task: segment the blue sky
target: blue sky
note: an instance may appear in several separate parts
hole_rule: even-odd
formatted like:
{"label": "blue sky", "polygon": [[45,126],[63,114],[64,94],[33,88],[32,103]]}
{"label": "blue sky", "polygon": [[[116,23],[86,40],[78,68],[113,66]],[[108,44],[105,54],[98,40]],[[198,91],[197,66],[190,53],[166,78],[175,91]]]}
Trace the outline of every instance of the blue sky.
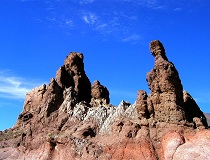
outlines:
{"label": "blue sky", "polygon": [[118,105],[122,99],[134,103],[137,94],[137,90],[144,89],[149,93],[148,87],[146,81],[146,73],[152,69],[155,61],[149,51],[149,42],[158,38],[164,44],[169,60],[173,62],[178,70],[184,87],[194,98],[204,112],[210,113],[210,77],[209,73],[210,65],[209,61],[210,25],[210,1],[208,0],[97,0],[0,0],[0,51],[1,55],[0,68],[0,130],[3,130],[14,125],[20,112],[22,111],[25,94],[33,88],[45,83],[49,83],[50,78],[54,77],[57,70],[63,63],[66,56],[72,51],[82,52],[85,57],[85,67],[86,73],[92,83],[96,78],[109,89],[111,101],[114,105]]}

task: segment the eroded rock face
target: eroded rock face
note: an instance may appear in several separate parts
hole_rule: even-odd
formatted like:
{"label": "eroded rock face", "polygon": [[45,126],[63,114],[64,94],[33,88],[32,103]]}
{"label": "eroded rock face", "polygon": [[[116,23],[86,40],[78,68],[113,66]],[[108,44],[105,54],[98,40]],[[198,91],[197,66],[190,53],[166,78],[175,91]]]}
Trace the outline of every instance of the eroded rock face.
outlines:
{"label": "eroded rock face", "polygon": [[148,98],[148,108],[153,108],[151,109],[155,111],[152,113],[154,118],[158,121],[167,122],[179,122],[186,119],[185,118],[183,104],[183,89],[179,75],[173,63],[169,62],[166,56],[164,47],[163,46],[161,42],[157,40],[150,42],[150,50],[155,59],[155,65],[153,69],[148,73],[147,74],[147,81],[151,92]]}
{"label": "eroded rock face", "polygon": [[210,148],[209,130],[205,129],[207,125],[205,117],[192,97],[186,92],[183,93],[182,84],[176,69],[166,56],[165,49],[160,41],[152,41],[150,45],[150,49],[155,59],[155,65],[151,72],[147,73],[147,81],[151,92],[148,96],[144,90],[139,90],[135,104],[123,101],[116,107],[110,104],[109,91],[105,86],[101,85],[99,81],[95,81],[91,87],[90,82],[84,71],[83,55],[79,53],[73,52],[68,55],[63,65],[58,70],[56,74],[56,78],[51,78],[49,85],[43,85],[34,89],[27,94],[23,111],[19,116],[16,124],[13,128],[0,132],[0,159],[24,159],[29,160],[33,159],[54,160],[60,159],[79,160],[93,159],[108,160],[124,160],[131,159],[135,160],[139,159],[144,160],[160,160],[203,159],[210,159]]}
{"label": "eroded rock face", "polygon": [[[101,85],[99,81],[97,80],[95,81],[94,82],[91,88],[91,94],[92,98],[91,100],[92,104],[96,105],[105,104],[109,104],[110,100],[109,96],[109,92],[107,88],[105,86]],[[95,103],[97,104],[94,104]]]}
{"label": "eroded rock face", "polygon": [[208,125],[207,120],[205,116],[198,106],[197,104],[190,94],[186,91],[183,92],[184,100],[184,105],[185,113],[187,121],[192,122],[194,122],[195,126],[195,128],[201,128],[206,127],[207,129]]}
{"label": "eroded rock face", "polygon": [[138,92],[136,103],[136,108],[138,112],[138,115],[140,119],[145,118],[149,118],[150,115],[148,110],[147,103],[147,99],[148,95],[147,95],[146,91],[140,90]]}
{"label": "eroded rock face", "polygon": [[74,52],[71,52],[67,57],[64,63],[65,68],[68,73],[73,77],[74,83],[74,88],[78,95],[79,99],[79,101],[85,101],[89,103],[91,100],[91,84],[88,78],[85,73],[84,69],[84,65],[83,61],[84,57],[83,54],[78,53]]}
{"label": "eroded rock face", "polygon": [[32,111],[32,112],[36,110],[38,105],[39,105],[43,98],[45,91],[46,93],[47,88],[45,84],[42,85],[42,86],[35,88],[31,91],[28,94],[27,92],[26,98],[24,104],[24,111]]}
{"label": "eroded rock face", "polygon": [[[84,59],[83,54],[74,52],[71,52],[66,58],[63,66],[61,66],[58,70],[56,74],[56,79],[52,78],[49,84],[50,85],[45,85],[45,84],[39,87],[34,89],[26,95],[26,99],[24,104],[24,108],[23,112],[27,111],[34,112],[38,112],[36,113],[47,111],[47,116],[49,116],[51,112],[52,112],[58,109],[66,97],[67,96],[71,95],[71,97],[75,101],[74,106],[76,102],[85,101],[89,103],[91,99],[91,84],[88,78],[85,73],[83,59]],[[69,93],[68,90],[72,90]],[[68,92],[68,94],[65,93]]]}
{"label": "eroded rock face", "polygon": [[61,88],[69,88],[71,85],[74,89],[75,85],[74,83],[73,76],[69,73],[68,73],[65,67],[66,66],[61,66],[56,73],[56,81]]}

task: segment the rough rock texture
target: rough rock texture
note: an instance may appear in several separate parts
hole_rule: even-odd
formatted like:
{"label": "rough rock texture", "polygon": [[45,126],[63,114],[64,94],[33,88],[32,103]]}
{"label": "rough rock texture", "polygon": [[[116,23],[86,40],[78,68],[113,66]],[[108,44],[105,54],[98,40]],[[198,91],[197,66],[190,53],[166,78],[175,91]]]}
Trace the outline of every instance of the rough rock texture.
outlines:
{"label": "rough rock texture", "polygon": [[186,91],[183,92],[184,98],[184,105],[185,113],[187,121],[192,122],[194,122],[195,126],[195,128],[206,127],[208,127],[207,119],[206,118],[202,111],[200,109],[195,101],[190,94]]}
{"label": "rough rock texture", "polygon": [[95,104],[96,106],[102,104],[109,104],[110,102],[109,96],[109,92],[107,88],[105,86],[101,85],[99,81],[98,80],[94,81],[94,82],[91,88],[91,94],[92,98],[91,100],[92,102],[96,102],[96,100],[98,100],[98,104]]}
{"label": "rough rock texture", "polygon": [[195,160],[199,160],[210,159],[210,152],[209,154],[210,146],[210,130],[207,130],[199,132],[193,136],[188,138],[189,137],[184,138],[186,139],[186,142],[182,145],[180,145],[177,149],[174,154],[173,159],[179,160],[188,159]]}
{"label": "rough rock texture", "polygon": [[155,59],[155,65],[153,69],[147,74],[147,81],[151,92],[148,98],[148,108],[154,112],[151,112],[152,116],[158,121],[167,122],[177,122],[181,121],[185,119],[183,104],[183,88],[177,71],[173,63],[169,62],[166,56],[164,47],[163,46],[161,42],[157,40],[150,42],[150,50]]}
{"label": "rough rock texture", "polygon": [[155,59],[155,65],[151,72],[147,73],[147,81],[151,92],[148,96],[144,90],[139,90],[136,101],[133,105],[128,102],[122,101],[117,108],[109,103],[109,91],[105,86],[101,85],[99,81],[95,81],[92,86],[84,71],[83,55],[79,53],[73,52],[68,55],[63,65],[58,70],[56,74],[56,78],[51,78],[49,85],[43,85],[34,89],[26,95],[23,111],[19,115],[17,122],[13,128],[0,132],[0,159],[19,159],[29,160],[33,159],[50,160],[66,159],[73,160],[88,159],[99,160],[125,160],[130,159],[135,160],[175,160],[210,159],[210,132],[207,128],[206,118],[194,100],[187,92],[183,92],[181,81],[177,71],[172,63],[168,61],[162,43],[156,40],[151,42],[150,49]]}
{"label": "rough rock texture", "polygon": [[[138,115],[140,119],[143,118],[149,118],[149,113],[147,105],[147,96],[148,98],[146,91],[140,90],[138,92],[136,103],[136,108],[138,112]],[[152,112],[154,111],[149,111]]]}
{"label": "rough rock texture", "polygon": [[79,99],[79,101],[83,101],[90,102],[91,98],[91,84],[88,78],[85,73],[84,69],[84,65],[83,61],[84,57],[83,54],[75,53],[77,52],[71,52],[67,57],[64,63],[65,68],[68,73],[73,77],[74,83],[74,88],[78,95]]}

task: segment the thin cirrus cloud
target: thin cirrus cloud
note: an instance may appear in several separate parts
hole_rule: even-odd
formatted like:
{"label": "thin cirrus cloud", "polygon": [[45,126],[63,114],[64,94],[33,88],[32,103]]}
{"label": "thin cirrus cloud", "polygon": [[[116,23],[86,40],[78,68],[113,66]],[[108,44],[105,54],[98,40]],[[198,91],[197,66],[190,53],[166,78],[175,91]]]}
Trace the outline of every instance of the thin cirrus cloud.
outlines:
{"label": "thin cirrus cloud", "polygon": [[86,13],[82,18],[85,23],[89,25],[92,25],[96,23],[97,21],[97,16],[93,13]]}
{"label": "thin cirrus cloud", "polygon": [[121,40],[124,42],[132,42],[137,41],[142,38],[141,37],[141,36],[136,34],[132,34],[134,35],[131,35]]}
{"label": "thin cirrus cloud", "polygon": [[174,11],[177,12],[182,11],[182,8],[175,8]]}
{"label": "thin cirrus cloud", "polygon": [[159,5],[160,1],[161,0],[124,0],[124,2],[136,4],[134,5],[137,5],[149,8],[157,7]]}
{"label": "thin cirrus cloud", "polygon": [[[68,3],[64,3],[67,1],[62,1],[59,3],[51,2],[47,3],[48,8],[55,8],[53,9],[57,12],[47,9],[47,14],[45,17],[47,18],[43,20],[50,24],[50,26],[61,27],[67,29],[69,33],[70,31],[81,25],[80,22],[81,22],[85,23],[89,28],[85,31],[89,31],[91,30],[106,37],[111,36],[121,40],[125,35],[124,33],[128,31],[129,29],[123,24],[129,22],[130,26],[132,26],[137,19],[137,17],[131,13],[130,12],[128,16],[125,12],[125,11],[120,8],[113,9],[114,6],[110,3],[106,3],[105,7],[100,10],[95,10],[96,6],[97,6],[101,3],[105,3],[106,2],[102,2],[94,0],[84,0],[76,1],[72,0]],[[78,8],[78,5],[71,5],[72,3],[75,4],[84,4],[82,8]],[[38,19],[37,17],[38,22],[42,22],[42,19],[38,17]],[[116,1],[114,1],[114,4],[116,4]],[[69,11],[67,12],[66,7]],[[123,2],[119,2],[122,3],[123,5]],[[111,10],[109,9],[112,8]],[[83,29],[82,27],[81,30]]]}
{"label": "thin cirrus cloud", "polygon": [[[69,33],[68,35],[75,34],[74,29],[78,30],[79,29],[82,33],[90,31],[94,31],[96,36],[99,34],[105,39],[113,38],[118,41],[129,42],[137,41],[140,37],[137,35],[143,36],[142,30],[136,28],[142,24],[148,23],[138,21],[143,19],[141,14],[138,13],[142,8],[146,8],[158,10],[167,10],[169,3],[165,0],[162,1],[158,0],[124,0],[120,1],[118,0],[114,0],[111,2],[107,1],[89,0],[78,0],[80,1],[72,0],[61,0],[59,1],[46,1],[44,9],[48,12],[45,12],[46,16],[37,16],[36,20],[41,23],[45,23],[49,26],[58,29],[64,30],[64,33]],[[171,7],[175,10],[173,11],[180,11],[179,5]],[[82,26],[81,23],[87,24]],[[122,6],[124,7],[117,7]]]}
{"label": "thin cirrus cloud", "polygon": [[[123,42],[129,42],[129,40],[126,40],[124,37],[128,37],[128,35],[132,35],[134,31],[133,26],[137,23],[135,23],[138,19],[134,12],[127,14],[128,13],[120,8],[115,9],[113,4],[118,4],[118,1],[114,0],[113,3],[109,3],[106,1],[102,2],[94,0],[83,0],[77,1],[73,0],[67,1],[47,1],[44,8],[48,12],[45,12],[45,16],[36,16],[36,21],[40,23],[46,23],[49,27],[53,27],[57,29],[65,30],[64,33],[69,33],[68,35],[74,34],[74,29],[78,30],[78,26],[82,26],[81,29],[81,33],[85,29],[85,32],[94,31],[98,34],[102,35],[105,40],[109,37],[112,37],[120,41],[124,38]],[[100,10],[95,10],[100,3],[107,4]],[[131,5],[124,4],[123,0],[120,4],[126,5],[127,8]],[[125,23],[129,23],[129,29],[125,24]],[[86,26],[80,24],[81,22],[86,24]],[[82,8],[78,5],[83,5]],[[133,4],[133,1],[129,2]],[[83,28],[87,26],[88,28]],[[135,39],[135,37],[132,38]],[[76,5],[75,4],[80,4]]]}
{"label": "thin cirrus cloud", "polygon": [[32,88],[36,87],[42,83],[40,83],[30,82],[20,77],[10,76],[6,75],[8,74],[0,73],[0,98],[18,99],[24,99],[27,92],[29,92]]}

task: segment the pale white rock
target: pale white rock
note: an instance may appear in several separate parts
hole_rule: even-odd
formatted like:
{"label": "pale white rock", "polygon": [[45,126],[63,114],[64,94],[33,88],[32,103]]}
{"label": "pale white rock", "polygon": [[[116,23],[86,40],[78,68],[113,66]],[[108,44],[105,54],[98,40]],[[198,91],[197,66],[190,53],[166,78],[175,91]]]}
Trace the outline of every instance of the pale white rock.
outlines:
{"label": "pale white rock", "polygon": [[178,147],[175,153],[174,152],[173,160],[209,160],[210,158],[210,140],[203,136],[200,136],[196,138],[189,141]]}
{"label": "pale white rock", "polygon": [[123,117],[127,117],[133,119],[131,118],[135,119],[139,116],[137,116],[137,112],[135,106],[136,105],[131,105],[130,103],[123,101],[122,100],[118,107],[115,107],[115,109],[113,109],[113,113],[109,115],[107,119],[105,121],[99,132],[100,134],[109,133],[110,133],[110,128],[111,130],[110,126],[112,126],[112,125],[118,118]]}
{"label": "pale white rock", "polygon": [[63,102],[60,107],[60,110],[64,112],[69,114],[70,115],[74,114],[73,113],[73,111],[72,111],[74,107],[78,101],[78,98],[75,91],[74,91],[72,87],[70,87],[66,89],[63,91],[63,94],[65,98]]}

